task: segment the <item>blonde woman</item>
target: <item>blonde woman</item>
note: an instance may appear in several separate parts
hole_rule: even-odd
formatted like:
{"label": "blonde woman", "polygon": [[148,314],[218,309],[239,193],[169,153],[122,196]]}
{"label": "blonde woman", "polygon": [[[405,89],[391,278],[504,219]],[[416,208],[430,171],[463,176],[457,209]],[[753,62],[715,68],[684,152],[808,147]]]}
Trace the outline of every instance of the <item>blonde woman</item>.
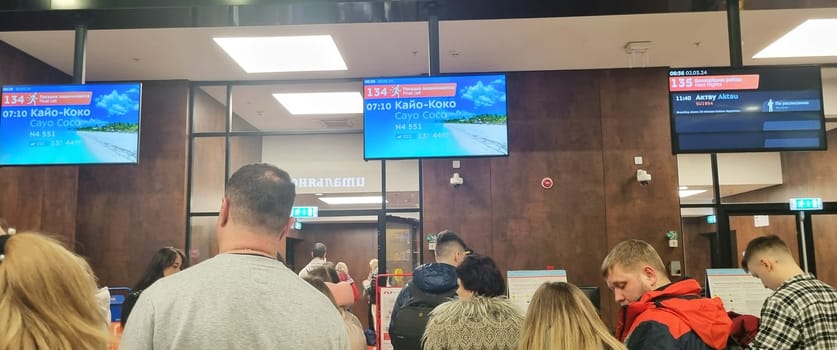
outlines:
{"label": "blonde woman", "polygon": [[563,349],[586,350],[627,350],[625,346],[612,336],[600,318],[592,304],[579,288],[571,284],[562,282],[545,283],[538,288],[532,298],[529,305],[518,350],[554,350]]}
{"label": "blonde woman", "polygon": [[[341,261],[335,265],[335,269],[338,275],[339,282],[346,282],[350,284],[352,288],[353,296],[353,303],[359,300],[361,296],[360,291],[355,282],[349,273],[348,267],[346,263]],[[351,307],[349,307],[349,311],[351,312]]]}
{"label": "blonde woman", "polygon": [[81,349],[102,350],[107,348],[110,338],[106,325],[107,321],[98,306],[95,294],[97,290],[95,278],[88,264],[80,257],[64,248],[59,242],[37,233],[29,232],[0,236],[0,325],[4,325],[0,337],[0,349],[34,350],[39,349]]}
{"label": "blonde woman", "polygon": [[376,297],[378,266],[378,259],[373,258],[369,262],[369,271],[367,279],[362,282],[364,294],[368,297],[369,307],[369,328],[375,330],[376,330],[377,320]]}

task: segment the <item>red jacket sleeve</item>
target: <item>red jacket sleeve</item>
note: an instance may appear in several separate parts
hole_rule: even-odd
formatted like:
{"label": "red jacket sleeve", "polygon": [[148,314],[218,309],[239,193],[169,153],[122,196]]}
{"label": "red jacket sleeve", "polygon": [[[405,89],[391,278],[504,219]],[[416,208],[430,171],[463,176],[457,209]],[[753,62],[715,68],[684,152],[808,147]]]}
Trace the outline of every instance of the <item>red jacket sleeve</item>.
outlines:
{"label": "red jacket sleeve", "polygon": [[353,291],[354,296],[354,300],[355,302],[359,300],[361,296],[358,288],[356,284],[357,283],[352,282],[351,284]]}

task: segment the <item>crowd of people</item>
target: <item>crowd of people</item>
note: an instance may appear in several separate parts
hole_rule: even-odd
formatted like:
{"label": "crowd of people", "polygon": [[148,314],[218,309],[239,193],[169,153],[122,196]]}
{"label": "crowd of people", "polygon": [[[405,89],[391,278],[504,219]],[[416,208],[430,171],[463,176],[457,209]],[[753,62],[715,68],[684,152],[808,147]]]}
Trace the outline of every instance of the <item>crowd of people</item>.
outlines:
{"label": "crowd of people", "polygon": [[[776,236],[761,236],[749,242],[740,265],[774,292],[764,302],[755,334],[749,344],[740,344],[733,335],[734,323],[720,299],[703,296],[699,282],[689,278],[670,280],[660,256],[648,242],[630,239],[614,246],[601,263],[602,278],[620,306],[617,329],[610,331],[589,299],[574,284],[553,281],[537,287],[525,311],[509,302],[505,280],[493,258],[472,252],[460,236],[447,230],[437,235],[435,262],[418,266],[395,300],[387,330],[395,350],[546,349],[614,350],[667,349],[731,349],[738,345],[753,349],[837,349],[837,290],[799,268],[786,244]],[[296,274],[281,261],[280,243],[292,224],[291,211],[296,191],[288,173],[268,163],[243,166],[230,177],[223,196],[216,227],[219,255],[186,269],[187,258],[181,250],[167,246],[157,251],[123,306],[121,349],[366,349],[371,339],[350,308],[365,295],[369,303],[370,326],[375,324],[378,261],[369,261],[369,274],[358,286],[345,263],[328,262],[326,244],[315,243],[309,263]],[[88,263],[59,242],[39,232],[6,232],[8,226],[0,219],[0,326],[0,349],[106,349],[111,340],[107,310],[97,299],[97,280]]]}

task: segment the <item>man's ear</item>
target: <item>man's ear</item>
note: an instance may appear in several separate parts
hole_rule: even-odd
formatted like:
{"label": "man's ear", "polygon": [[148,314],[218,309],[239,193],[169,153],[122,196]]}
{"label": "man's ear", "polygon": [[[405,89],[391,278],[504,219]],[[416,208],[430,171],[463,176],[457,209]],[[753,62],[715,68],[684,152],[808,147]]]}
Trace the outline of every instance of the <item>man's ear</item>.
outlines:
{"label": "man's ear", "polygon": [[223,196],[222,200],[218,219],[218,225],[219,227],[223,227],[227,225],[229,221],[229,216],[230,210],[229,205],[229,201],[230,200]]}
{"label": "man's ear", "polygon": [[775,267],[773,262],[771,258],[767,257],[761,257],[758,262],[761,266],[765,268],[766,271],[771,272]]}
{"label": "man's ear", "polygon": [[658,286],[657,285],[657,275],[658,271],[657,271],[652,267],[647,265],[643,267],[641,271],[641,275],[648,281],[650,286],[654,288],[660,287]]}
{"label": "man's ear", "polygon": [[279,236],[279,240],[281,240],[289,234],[290,227],[292,227],[295,221],[294,217],[289,217],[288,222],[284,226],[280,232]]}

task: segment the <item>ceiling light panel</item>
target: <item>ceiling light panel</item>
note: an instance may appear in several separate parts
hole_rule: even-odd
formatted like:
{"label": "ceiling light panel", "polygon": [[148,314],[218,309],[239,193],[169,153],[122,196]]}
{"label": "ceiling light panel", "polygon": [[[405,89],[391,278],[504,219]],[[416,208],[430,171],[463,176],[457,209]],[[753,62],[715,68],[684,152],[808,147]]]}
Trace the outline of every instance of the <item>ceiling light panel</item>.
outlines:
{"label": "ceiling light panel", "polygon": [[837,36],[837,19],[809,19],[792,30],[753,56],[754,59],[793,57],[812,57],[837,56],[837,40],[833,39]]}
{"label": "ceiling light panel", "polygon": [[339,205],[362,204],[379,204],[383,201],[381,196],[359,196],[355,197],[321,197],[317,199],[324,202],[330,205]]}
{"label": "ceiling light panel", "polygon": [[363,112],[363,100],[360,92],[324,92],[322,93],[277,93],[273,94],[274,98],[282,104],[288,112],[294,115],[312,115],[335,114],[358,114]]}
{"label": "ceiling light panel", "polygon": [[693,196],[698,194],[706,192],[708,190],[680,190],[679,193],[679,197],[682,198]]}
{"label": "ceiling light panel", "polygon": [[331,35],[315,35],[313,36],[244,37],[213,38],[213,40],[247,73],[294,72],[347,70],[347,67]]}

